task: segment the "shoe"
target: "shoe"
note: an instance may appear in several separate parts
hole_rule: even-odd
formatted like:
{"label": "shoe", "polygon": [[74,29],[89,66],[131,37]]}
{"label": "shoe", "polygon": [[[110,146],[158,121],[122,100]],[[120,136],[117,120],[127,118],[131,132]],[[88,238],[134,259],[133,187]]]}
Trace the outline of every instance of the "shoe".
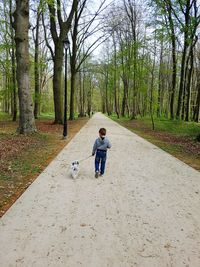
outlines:
{"label": "shoe", "polygon": [[100,172],[100,176],[103,177],[104,175],[105,174],[101,174]]}
{"label": "shoe", "polygon": [[98,178],[98,174],[99,175],[98,171],[96,172],[95,173],[95,178]]}

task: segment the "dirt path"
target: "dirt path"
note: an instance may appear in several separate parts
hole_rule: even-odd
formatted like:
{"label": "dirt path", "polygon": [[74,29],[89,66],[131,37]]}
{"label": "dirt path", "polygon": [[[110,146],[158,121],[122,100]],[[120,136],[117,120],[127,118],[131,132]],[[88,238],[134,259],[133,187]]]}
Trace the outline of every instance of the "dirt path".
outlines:
{"label": "dirt path", "polygon": [[[102,115],[97,113],[81,130],[69,144],[17,201],[0,220],[0,267],[22,266],[29,267],[33,266],[40,267],[75,267],[79,266],[90,267],[129,267],[133,266],[146,267],[200,267],[200,174],[196,171]],[[68,175],[67,164],[76,159],[81,159],[90,155],[93,142],[97,135],[98,129],[103,126],[107,128],[110,140],[113,146],[108,156],[106,173],[104,178],[94,179],[93,162],[94,158],[90,158],[81,164],[80,174],[77,180],[72,180]]]}

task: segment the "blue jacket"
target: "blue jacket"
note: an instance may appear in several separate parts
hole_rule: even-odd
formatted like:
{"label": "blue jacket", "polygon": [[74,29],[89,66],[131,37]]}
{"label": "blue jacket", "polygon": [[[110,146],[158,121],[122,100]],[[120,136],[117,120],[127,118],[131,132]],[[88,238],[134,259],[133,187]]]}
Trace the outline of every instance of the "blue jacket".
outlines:
{"label": "blue jacket", "polygon": [[107,151],[108,148],[111,148],[111,145],[109,141],[106,137],[103,139],[101,139],[100,137],[96,139],[93,147],[92,155],[94,155],[97,149],[103,150]]}

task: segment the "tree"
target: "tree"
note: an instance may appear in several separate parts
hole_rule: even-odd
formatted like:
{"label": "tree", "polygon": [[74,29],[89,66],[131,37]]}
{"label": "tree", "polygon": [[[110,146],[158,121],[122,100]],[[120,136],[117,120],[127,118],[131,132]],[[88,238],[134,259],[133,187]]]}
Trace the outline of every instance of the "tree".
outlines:
{"label": "tree", "polygon": [[[194,71],[194,52],[197,41],[197,29],[200,21],[199,8],[196,0],[191,1],[189,0],[181,1],[183,0],[153,0],[156,13],[157,16],[161,17],[161,21],[157,21],[162,29],[167,29],[167,32],[165,32],[165,39],[170,41],[170,52],[171,56],[170,71],[172,75],[169,83],[168,81],[169,91],[169,97],[170,115],[172,120],[174,118],[174,114],[175,100],[177,101],[176,119],[184,119],[188,121],[190,120],[191,105],[191,101],[195,101],[194,100],[191,95],[191,82],[193,81]],[[176,99],[176,87],[179,83],[178,98]],[[180,66],[180,73],[177,67],[178,63]],[[180,78],[181,79],[177,79],[177,73]]]}
{"label": "tree", "polygon": [[[33,36],[35,48],[34,64],[35,82],[35,89],[34,106],[34,115],[35,119],[38,119],[39,108],[40,98],[40,90],[39,73],[39,34],[41,17],[42,13],[41,4],[39,3],[37,10],[36,21],[36,25],[33,30]],[[35,31],[35,37],[34,34],[34,29]]]}
{"label": "tree", "polygon": [[[170,115],[171,119],[174,119],[174,105],[176,88],[177,70],[176,41],[177,43],[176,38],[175,19],[173,13],[172,0],[152,0],[155,4],[156,8],[156,15],[162,18],[161,19],[160,22],[157,18],[156,22],[161,28],[162,34],[161,49],[162,53],[164,48],[163,45],[163,40],[164,38],[170,40],[171,50],[171,60],[172,64],[170,88],[169,92],[170,94]],[[163,65],[164,64],[160,64],[159,73],[162,75],[161,69]],[[161,85],[160,81],[160,77],[159,80],[159,86]],[[159,108],[159,104],[161,103],[158,103],[158,110]],[[161,60],[162,62],[162,57]]]}
{"label": "tree", "polygon": [[15,36],[16,48],[17,70],[18,93],[19,97],[19,113],[20,111],[19,127],[18,131],[22,134],[34,133],[36,130],[34,118],[33,113],[33,106],[30,88],[29,73],[29,41],[28,37],[29,21],[29,0],[16,0],[16,9],[14,13],[14,22]]}
{"label": "tree", "polygon": [[[195,0],[191,2],[189,1],[191,0],[186,0],[185,2],[178,0],[177,3],[183,15],[184,19],[183,21],[179,18],[177,13],[172,5],[171,6],[171,7],[176,18],[180,24],[181,25],[181,29],[184,33],[184,40],[182,56],[181,67],[180,82],[178,100],[177,111],[176,116],[179,120],[181,116],[181,111],[184,112],[183,99],[186,88],[186,80],[187,74],[186,69],[187,67],[186,62],[190,62],[187,59],[188,48],[189,48],[195,37],[197,28],[199,24],[200,20],[200,16],[197,13],[198,8],[197,7],[197,1]],[[193,14],[194,11],[194,16]]]}
{"label": "tree", "polygon": [[69,15],[66,20],[63,20],[62,13],[62,9],[60,0],[55,1],[53,0],[47,2],[49,11],[50,21],[50,30],[54,45],[54,52],[46,38],[47,44],[50,49],[54,67],[53,72],[53,87],[54,99],[55,119],[55,123],[62,123],[63,121],[62,89],[62,85],[61,80],[62,82],[63,57],[64,55],[63,52],[63,42],[71,28],[71,25],[75,10],[77,10],[78,0],[73,0]]}
{"label": "tree", "polygon": [[137,73],[137,66],[138,48],[138,44],[137,35],[138,37],[137,31],[139,20],[139,11],[136,6],[136,1],[134,0],[124,0],[124,3],[125,11],[130,23],[131,33],[131,35],[133,42],[130,46],[131,50],[130,51],[130,57],[132,58],[133,62],[133,89],[132,87],[133,92],[132,97],[133,97],[132,104],[132,116],[131,114],[132,119],[136,119],[137,113],[137,95],[138,91],[137,84],[137,77],[136,79]]}
{"label": "tree", "polygon": [[197,54],[197,58],[196,75],[196,80],[197,78],[196,87],[197,90],[196,95],[196,100],[194,100],[195,104],[195,107],[193,113],[193,120],[198,123],[200,119],[200,53],[199,48],[198,46]]}
{"label": "tree", "polygon": [[168,20],[169,35],[170,35],[172,51],[172,86],[171,90],[170,107],[170,113],[171,119],[174,119],[174,102],[175,98],[176,82],[177,68],[176,49],[176,41],[175,30],[174,21],[172,15],[172,9],[171,0],[164,0],[165,4],[166,16]]}
{"label": "tree", "polygon": [[[79,72],[81,67],[85,61],[100,44],[103,43],[106,38],[104,35],[94,39],[86,48],[86,41],[91,38],[94,34],[100,31],[101,27],[102,20],[96,25],[94,25],[98,17],[105,8],[104,5],[106,0],[101,1],[97,9],[92,16],[89,14],[83,14],[86,9],[87,0],[82,0],[84,1],[79,1],[77,8],[75,9],[75,13],[73,21],[73,25],[71,33],[72,43],[72,50],[70,55],[71,77],[71,81],[70,104],[70,120],[74,120],[74,101],[76,77],[77,73]],[[82,19],[82,14],[84,17],[88,17],[87,21],[84,19]],[[80,116],[84,116],[84,109]]]}
{"label": "tree", "polygon": [[16,121],[17,115],[17,97],[16,74],[16,66],[15,43],[14,37],[13,22],[12,11],[12,7],[13,5],[12,0],[9,0],[9,8],[10,8],[9,12],[10,24],[11,42],[11,52],[12,70],[12,83],[13,101],[13,121]]}
{"label": "tree", "polygon": [[13,5],[11,0],[7,0],[0,3],[0,15],[1,19],[0,34],[1,42],[0,49],[1,73],[3,80],[2,88],[2,92],[4,96],[2,100],[4,109],[4,111],[12,115],[14,121],[16,120],[17,112],[17,99],[16,76],[15,44],[14,37],[14,31],[12,27],[13,20],[12,15],[12,5]]}
{"label": "tree", "polygon": [[114,91],[114,96],[115,110],[115,114],[116,112],[118,119],[119,117],[119,108],[118,104],[117,89],[117,46],[115,38],[115,33],[113,33],[112,36],[114,51],[114,61],[113,65],[114,69],[114,78],[113,76],[114,82],[113,81]]}

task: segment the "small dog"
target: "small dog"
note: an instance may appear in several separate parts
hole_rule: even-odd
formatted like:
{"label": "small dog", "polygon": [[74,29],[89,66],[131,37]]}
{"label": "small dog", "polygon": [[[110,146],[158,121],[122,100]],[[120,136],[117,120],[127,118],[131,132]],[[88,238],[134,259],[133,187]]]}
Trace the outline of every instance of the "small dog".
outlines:
{"label": "small dog", "polygon": [[71,164],[70,169],[70,175],[71,175],[73,179],[77,178],[79,171],[79,161],[75,160],[77,161],[73,161]]}

